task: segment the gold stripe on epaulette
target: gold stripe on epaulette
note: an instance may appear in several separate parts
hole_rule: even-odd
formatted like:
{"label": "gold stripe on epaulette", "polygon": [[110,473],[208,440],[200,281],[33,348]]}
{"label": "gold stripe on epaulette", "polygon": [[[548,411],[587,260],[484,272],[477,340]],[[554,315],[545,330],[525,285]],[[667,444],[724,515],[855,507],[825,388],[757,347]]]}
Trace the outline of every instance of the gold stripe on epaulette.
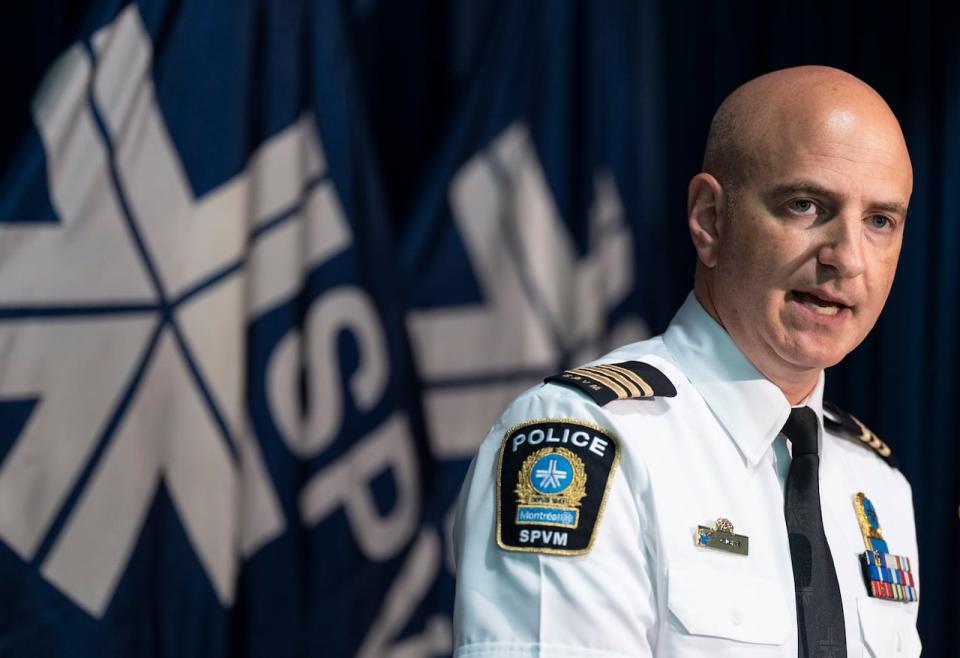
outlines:
{"label": "gold stripe on epaulette", "polygon": [[584,367],[568,371],[594,380],[610,389],[616,395],[618,399],[623,399],[629,397],[628,392],[620,385],[601,372],[599,373],[592,371],[590,368]]}
{"label": "gold stripe on epaulette", "polygon": [[599,371],[609,376],[626,388],[630,397],[638,397],[642,396],[641,390],[629,379],[625,377],[615,369],[606,365],[599,365],[588,368],[592,371]]}
{"label": "gold stripe on epaulette", "polygon": [[891,450],[873,431],[868,428],[858,419],[850,414],[850,418],[857,424],[860,429],[861,433],[858,438],[864,443],[874,450],[882,457],[887,457],[891,455]]}
{"label": "gold stripe on epaulette", "polygon": [[627,383],[623,382],[621,378],[613,373],[609,372],[598,366],[584,366],[579,369],[584,371],[595,377],[602,377],[604,382],[608,382],[616,387],[615,391],[618,399],[628,399],[632,396],[631,387]]}
{"label": "gold stripe on epaulette", "polygon": [[604,389],[609,390],[609,386],[601,382],[593,376],[585,372],[578,370],[565,370],[562,375],[564,378],[587,383],[592,390],[597,391]]}
{"label": "gold stripe on epaulette", "polygon": [[603,367],[615,370],[631,380],[640,388],[642,397],[654,397],[654,392],[651,386],[641,377],[636,373],[624,367],[614,364],[605,364]]}

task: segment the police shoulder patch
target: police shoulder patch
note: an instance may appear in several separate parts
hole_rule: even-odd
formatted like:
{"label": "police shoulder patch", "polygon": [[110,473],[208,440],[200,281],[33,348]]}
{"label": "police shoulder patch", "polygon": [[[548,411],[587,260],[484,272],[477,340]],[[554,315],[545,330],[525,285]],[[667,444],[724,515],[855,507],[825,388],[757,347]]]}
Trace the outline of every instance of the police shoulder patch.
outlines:
{"label": "police shoulder patch", "polygon": [[650,364],[637,361],[623,362],[580,367],[547,377],[543,382],[548,383],[552,382],[580,389],[601,406],[615,400],[652,398],[657,397],[674,397],[678,392],[667,376]]}
{"label": "police shoulder patch", "polygon": [[825,428],[848,438],[856,441],[862,445],[871,449],[891,466],[895,468],[899,467],[889,447],[857,418],[843,410],[832,402],[824,401],[823,405],[824,411],[824,422]]}
{"label": "police shoulder patch", "polygon": [[613,433],[598,426],[574,419],[540,419],[512,427],[505,434],[498,459],[496,538],[499,547],[508,551],[531,552],[565,555],[584,555],[591,549],[619,459],[619,445]]}

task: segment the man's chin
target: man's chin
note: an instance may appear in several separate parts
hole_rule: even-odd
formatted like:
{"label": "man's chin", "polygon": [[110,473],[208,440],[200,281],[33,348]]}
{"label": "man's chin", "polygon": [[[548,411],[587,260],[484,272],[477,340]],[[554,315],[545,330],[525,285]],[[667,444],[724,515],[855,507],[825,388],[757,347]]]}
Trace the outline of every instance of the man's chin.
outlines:
{"label": "man's chin", "polygon": [[838,349],[835,344],[827,345],[818,344],[808,345],[801,344],[792,347],[788,350],[781,351],[781,356],[792,365],[801,369],[822,370],[834,366],[844,359],[850,350]]}

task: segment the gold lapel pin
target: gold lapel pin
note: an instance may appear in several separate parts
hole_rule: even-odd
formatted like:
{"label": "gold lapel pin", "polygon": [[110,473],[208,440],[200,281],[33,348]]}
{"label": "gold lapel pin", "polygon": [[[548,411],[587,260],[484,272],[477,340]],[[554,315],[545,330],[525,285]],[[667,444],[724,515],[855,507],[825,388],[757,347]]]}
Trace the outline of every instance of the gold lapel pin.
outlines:
{"label": "gold lapel pin", "polygon": [[733,523],[728,519],[721,517],[716,520],[712,527],[698,525],[695,541],[696,545],[707,548],[711,548],[741,555],[748,555],[749,540],[748,536],[735,534]]}

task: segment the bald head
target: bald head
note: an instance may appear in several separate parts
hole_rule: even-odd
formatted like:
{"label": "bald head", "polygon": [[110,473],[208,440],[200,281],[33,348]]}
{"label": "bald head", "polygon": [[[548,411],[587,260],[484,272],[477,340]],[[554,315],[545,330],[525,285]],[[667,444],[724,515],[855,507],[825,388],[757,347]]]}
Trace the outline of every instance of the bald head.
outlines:
{"label": "bald head", "polygon": [[802,66],[772,72],[749,81],[730,94],[717,110],[711,123],[704,156],[703,171],[711,174],[732,193],[746,177],[768,166],[769,160],[780,155],[778,146],[786,140],[813,140],[835,129],[857,130],[864,149],[894,153],[909,165],[909,156],[898,121],[883,98],[867,84],[846,72],[824,66]]}

